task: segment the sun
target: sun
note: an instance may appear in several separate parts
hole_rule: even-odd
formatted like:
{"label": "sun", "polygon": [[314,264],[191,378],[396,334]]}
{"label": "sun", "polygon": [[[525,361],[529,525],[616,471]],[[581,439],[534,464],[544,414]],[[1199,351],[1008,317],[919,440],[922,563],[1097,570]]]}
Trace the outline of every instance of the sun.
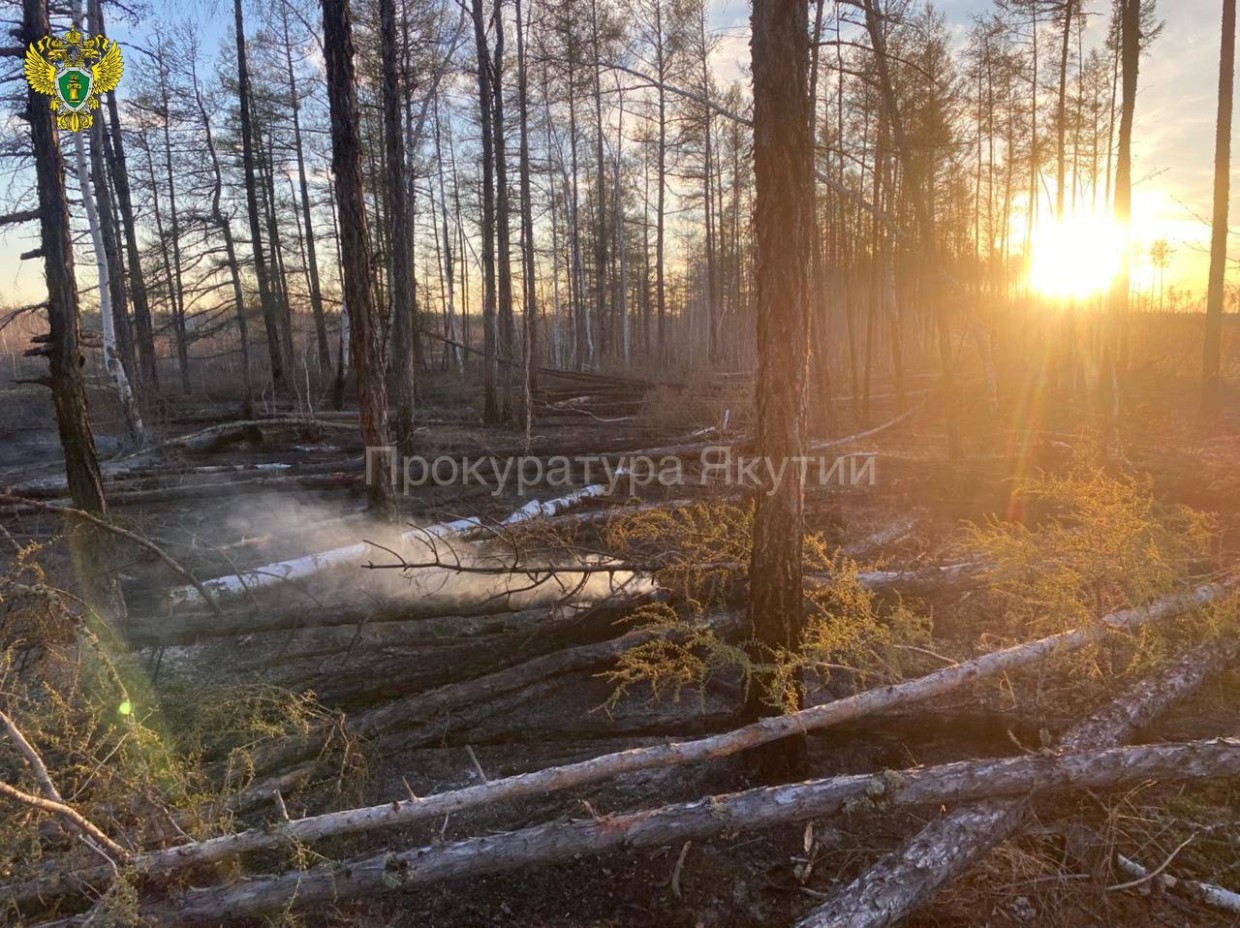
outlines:
{"label": "sun", "polygon": [[1106,293],[1122,266],[1125,247],[1123,227],[1107,216],[1083,214],[1043,221],[1035,231],[1030,251],[1029,284],[1035,292],[1048,299],[1083,301]]}

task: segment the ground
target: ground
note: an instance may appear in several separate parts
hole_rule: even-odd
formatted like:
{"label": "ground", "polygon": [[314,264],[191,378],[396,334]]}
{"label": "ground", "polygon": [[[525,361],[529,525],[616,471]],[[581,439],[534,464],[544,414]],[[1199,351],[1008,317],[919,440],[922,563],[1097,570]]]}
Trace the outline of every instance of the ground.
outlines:
{"label": "ground", "polygon": [[[857,814],[646,851],[628,851],[439,885],[435,888],[298,915],[307,925],[580,927],[591,926],[788,926],[939,811],[921,808],[910,813]],[[1121,879],[1100,855],[1074,859],[1063,825],[1082,820],[1150,868],[1196,831],[1169,871],[1240,888],[1240,784],[1193,787],[1150,786],[1124,795],[1032,800],[1037,823],[1024,836],[1004,844],[909,922],[916,926],[1231,925],[1236,919],[1147,887],[1108,892]],[[113,518],[155,539],[201,578],[374,536],[360,508],[360,449],[354,432],[327,414],[323,425],[241,434],[207,448],[170,451],[175,468],[129,475],[114,501]],[[313,691],[327,705],[352,711],[459,679],[465,654],[475,676],[572,643],[607,640],[615,631],[604,625],[502,630],[495,639],[447,642],[439,652],[382,637],[386,629],[367,626],[355,649],[316,647],[309,629],[262,632],[257,626],[275,612],[414,608],[399,599],[400,576],[352,571],[293,586],[247,605],[257,629],[217,642],[140,650],[156,690],[260,681]],[[861,562],[910,569],[949,559],[963,523],[996,518],[1037,522],[1038,513],[1014,507],[1013,478],[1036,473],[1065,474],[1091,447],[1088,409],[1061,409],[1023,447],[1014,434],[989,423],[981,390],[968,396],[966,461],[946,463],[941,417],[932,403],[905,424],[840,450],[878,453],[874,484],[810,489],[807,509],[811,526],[834,545],[854,543],[911,517],[914,526],[866,551]],[[594,667],[563,673],[532,697],[523,691],[501,695],[439,739],[402,752],[372,744],[364,769],[350,769],[347,782],[288,795],[291,815],[353,801],[381,802],[413,792],[424,795],[507,774],[732,727],[729,683],[656,705],[642,689],[609,714],[602,710],[611,688]],[[1207,429],[1196,418],[1188,322],[1159,320],[1137,330],[1123,426],[1110,465],[1142,475],[1159,501],[1189,506],[1218,520],[1217,560],[1226,564],[1240,544],[1240,391],[1231,390],[1225,419]],[[817,733],[810,738],[810,776],[821,777],[1018,753],[1061,731],[1087,707],[1031,702],[1023,678],[1005,692],[985,685],[918,710]],[[535,428],[534,450],[546,454],[660,447],[727,420],[731,437],[745,431],[745,384],[663,386],[652,396],[598,384],[594,401],[571,402],[585,388],[568,380],[549,386],[549,407]],[[344,856],[688,799],[745,785],[734,763],[627,777],[590,789],[453,817],[430,828],[332,843],[324,853]],[[424,456],[521,453],[522,430],[482,428],[460,402],[471,395],[445,374],[426,382],[419,437]],[[21,484],[56,476],[57,448],[42,388],[8,387],[0,416],[0,483]],[[1240,676],[1234,669],[1140,736],[1149,741],[1240,736]],[[965,588],[919,594],[917,606],[933,618],[935,648],[959,658],[986,648],[992,633]],[[421,524],[467,514],[500,519],[521,501],[473,489],[421,490],[403,501],[408,519]],[[144,556],[129,552],[122,565],[132,618],[173,628],[179,620],[162,593],[181,581]],[[165,438],[227,419],[233,399],[175,398],[165,403],[152,425]],[[53,538],[59,524],[45,512],[4,516],[4,525],[21,542]],[[843,434],[886,421],[895,414],[894,396],[884,387],[863,424],[840,402],[837,429]],[[115,411],[95,389],[96,426],[105,436],[119,432]],[[930,371],[910,378],[910,392],[929,391],[935,382]],[[64,569],[63,555],[54,543],[44,552],[52,571]],[[215,474],[192,469],[226,464],[250,469]],[[678,498],[677,490],[648,490],[641,499]],[[271,820],[275,809],[262,804],[247,816]],[[274,462],[292,465],[278,473],[253,467]],[[1174,341],[1159,326],[1179,326]]]}

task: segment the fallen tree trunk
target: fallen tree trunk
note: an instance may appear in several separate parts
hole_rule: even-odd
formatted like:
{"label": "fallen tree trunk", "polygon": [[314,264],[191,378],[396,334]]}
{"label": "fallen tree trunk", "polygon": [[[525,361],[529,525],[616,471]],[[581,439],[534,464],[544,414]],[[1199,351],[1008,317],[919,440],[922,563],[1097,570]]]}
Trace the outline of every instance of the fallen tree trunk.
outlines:
{"label": "fallen tree trunk", "polygon": [[[397,750],[424,746],[466,720],[460,718],[452,722],[445,718],[433,724],[426,724],[433,718],[488,701],[497,697],[566,673],[607,666],[620,655],[660,636],[659,631],[637,628],[611,640],[566,649],[542,656],[492,674],[395,701],[350,719],[350,725],[361,737],[371,739],[386,735],[393,735],[385,743],[386,747]],[[722,634],[739,630],[742,624],[738,616],[726,615],[709,623]],[[420,726],[411,731],[405,729],[412,724]]]}
{"label": "fallen tree trunk", "polygon": [[[204,581],[202,585],[216,596],[236,596],[286,581],[308,577],[334,567],[355,565],[373,548],[367,541],[244,570],[235,574]],[[450,538],[480,527],[482,523],[478,518],[467,518],[411,530],[401,535],[401,540],[407,543]],[[169,598],[173,605],[198,603],[201,598],[196,587],[182,586],[169,590]]]}
{"label": "fallen tree trunk", "polygon": [[[668,743],[605,755],[580,762],[526,773],[418,799],[406,799],[366,808],[326,813],[171,848],[142,857],[141,872],[161,872],[215,862],[246,853],[275,850],[292,843],[305,843],[387,827],[405,826],[484,805],[544,794],[607,780],[626,773],[714,760],[795,734],[836,725],[873,714],[918,703],[981,680],[1032,665],[1053,654],[1066,654],[1102,640],[1114,632],[1130,632],[1151,622],[1173,618],[1221,600],[1235,588],[1235,579],[1162,598],[1146,606],[1114,613],[1089,626],[992,653],[904,683],[876,688],[788,715],[765,719],[723,734],[682,743]],[[12,891],[0,888],[0,899]]]}
{"label": "fallen tree trunk", "polygon": [[616,624],[643,600],[626,598],[614,603],[606,601],[592,605],[543,608],[479,617],[454,616],[420,620],[372,622],[357,628],[337,627],[310,629],[296,633],[262,633],[247,635],[243,644],[221,639],[193,648],[164,650],[160,676],[179,676],[187,681],[225,684],[259,682],[295,691],[312,690],[320,702],[335,709],[356,709],[395,699],[416,699],[433,689],[462,684],[571,647],[589,645],[617,636]]}
{"label": "fallen tree trunk", "polygon": [[[367,541],[244,570],[232,575],[204,581],[203,586],[218,596],[234,596],[290,580],[309,577],[334,567],[356,564],[373,548]],[[603,484],[594,484],[553,500],[543,501],[533,500],[503,520],[501,527],[563,512],[583,501],[607,495],[611,489]],[[466,536],[486,527],[480,518],[471,517],[411,530],[400,535],[401,542],[408,544],[421,542],[429,544],[433,550],[435,540]],[[201,600],[199,589],[183,586],[170,590],[169,597],[173,604],[193,603]]]}
{"label": "fallen tree trunk", "polygon": [[[798,924],[798,928],[883,928],[894,924],[928,902],[938,889],[971,867],[981,857],[1021,828],[1028,810],[1022,801],[989,801],[957,809],[933,821],[902,848],[886,856]],[[1130,690],[1071,729],[1060,742],[1062,750],[1073,751],[1122,743],[1140,728],[1150,723],[1178,700],[1196,691],[1210,675],[1224,668],[1240,654],[1240,643],[1214,644],[1192,650],[1164,670],[1135,684]]]}
{"label": "fallen tree trunk", "polygon": [[[555,822],[509,833],[414,848],[262,878],[250,878],[219,887],[187,890],[176,899],[139,907],[142,916],[171,924],[202,924],[252,917],[294,905],[301,907],[429,885],[439,881],[506,871],[530,864],[543,864],[624,847],[651,847],[740,829],[753,830],[830,815],[861,806],[876,810],[962,801],[994,796],[1026,797],[1033,792],[1122,788],[1155,779],[1180,782],[1240,775],[1240,741],[1224,739],[1201,742],[958,763],[893,773],[841,777],[709,797],[659,808],[565,823]],[[133,862],[141,873],[144,857]]]}

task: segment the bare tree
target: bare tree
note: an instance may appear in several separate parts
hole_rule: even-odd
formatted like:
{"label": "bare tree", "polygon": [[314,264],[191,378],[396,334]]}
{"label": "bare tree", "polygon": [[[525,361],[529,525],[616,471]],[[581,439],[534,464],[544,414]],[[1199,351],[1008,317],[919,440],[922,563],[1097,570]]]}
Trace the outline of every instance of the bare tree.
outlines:
{"label": "bare tree", "polygon": [[261,223],[257,188],[258,184],[251,113],[251,93],[244,27],[243,0],[234,0],[234,21],[238,75],[238,92],[244,177],[251,240],[260,301],[268,347],[273,384],[279,391],[288,389],[285,352],[292,347],[282,345],[279,319],[262,242]]}
{"label": "bare tree", "polygon": [[[753,532],[749,614],[752,631],[751,655],[757,663],[769,665],[779,653],[799,648],[802,627],[803,481],[797,461],[802,454],[809,322],[808,278],[810,222],[806,195],[812,169],[808,106],[808,5],[802,0],[759,0],[752,11],[752,61],[754,96],[754,138],[756,271],[758,368],[756,388],[757,412],[755,454],[768,460],[779,477],[757,494]],[[801,766],[805,743],[796,738],[774,743],[758,761],[760,768]],[[773,714],[779,708],[771,703],[768,684],[750,686],[746,709],[750,717]]]}
{"label": "bare tree", "polygon": [[[362,157],[355,84],[349,0],[322,0],[325,60],[331,116],[332,162],[340,221],[340,245],[345,300],[349,311],[352,363],[356,371],[361,412],[361,434],[364,442],[369,449],[388,448],[388,416],[381,343],[372,287],[373,271],[367,233],[368,224],[362,173]],[[382,518],[394,518],[397,510],[395,491],[388,467],[374,467],[368,487],[369,507]]]}
{"label": "bare tree", "polygon": [[392,361],[396,383],[396,444],[400,455],[409,456],[414,453],[415,380],[413,243],[405,175],[406,153],[400,113],[402,84],[399,78],[395,0],[380,0],[380,29],[383,83],[383,118],[391,232],[391,324],[393,328]]}

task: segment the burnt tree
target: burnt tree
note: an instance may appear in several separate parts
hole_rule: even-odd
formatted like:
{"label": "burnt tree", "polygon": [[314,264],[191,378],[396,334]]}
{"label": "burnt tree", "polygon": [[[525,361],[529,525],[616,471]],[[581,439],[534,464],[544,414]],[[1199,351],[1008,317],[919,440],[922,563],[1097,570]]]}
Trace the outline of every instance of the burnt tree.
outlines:
{"label": "burnt tree", "polygon": [[[752,14],[753,130],[754,140],[757,339],[756,424],[755,454],[770,461],[777,476],[756,494],[750,581],[751,657],[760,665],[771,663],[777,653],[799,648],[802,628],[803,482],[799,463],[805,414],[809,318],[808,277],[811,206],[805,194],[811,182],[811,140],[808,107],[808,5],[802,0],[756,0]],[[763,749],[756,761],[763,772],[800,767],[804,757],[804,739],[789,738]],[[745,714],[754,718],[780,710],[771,698],[769,676],[749,688]]]}
{"label": "burnt tree", "polygon": [[390,310],[393,334],[392,357],[396,386],[396,445],[403,456],[411,456],[414,450],[415,388],[413,243],[405,171],[406,155],[400,108],[402,91],[397,58],[397,33],[395,0],[380,0],[380,27],[383,87],[382,97],[391,243],[390,267],[392,304]]}
{"label": "burnt tree", "polygon": [[[348,0],[322,0],[324,52],[331,120],[332,162],[339,222],[339,236],[343,278],[343,294],[349,313],[350,353],[357,378],[363,441],[368,448],[388,448],[387,400],[380,332],[371,285],[374,276],[368,241],[368,225],[363,185],[362,158],[353,58],[354,54]],[[377,466],[367,487],[370,508],[383,518],[393,518],[396,513],[395,491],[388,468]]]}

